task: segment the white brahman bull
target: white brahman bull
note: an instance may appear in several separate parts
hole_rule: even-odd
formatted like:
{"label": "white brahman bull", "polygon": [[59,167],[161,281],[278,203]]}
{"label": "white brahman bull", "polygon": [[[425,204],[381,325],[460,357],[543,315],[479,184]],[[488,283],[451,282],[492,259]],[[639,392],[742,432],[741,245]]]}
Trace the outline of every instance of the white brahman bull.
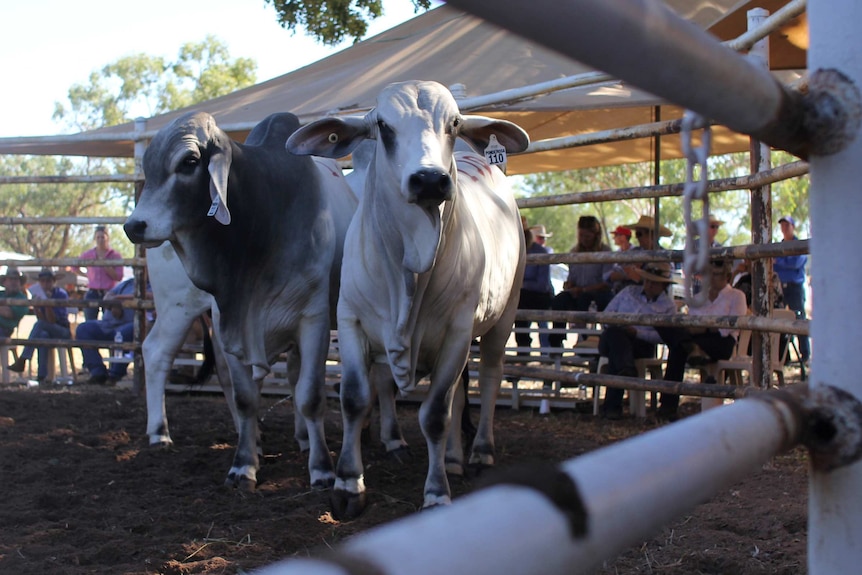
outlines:
{"label": "white brahman bull", "polygon": [[[145,368],[148,418],[147,431],[150,445],[169,445],[173,443],[169,430],[165,406],[165,387],[173,362],[181,347],[191,326],[196,319],[213,308],[215,304],[212,296],[196,287],[188,277],[173,247],[167,241],[146,251],[148,274],[156,310],[156,321],[144,340],[142,347]],[[228,372],[218,335],[218,329],[213,329],[213,344],[217,373],[235,423],[238,423]]]}
{"label": "white brahman bull", "polygon": [[293,114],[274,114],[255,126],[244,145],[231,141],[208,113],[192,112],[178,118],[157,133],[144,155],[145,184],[138,204],[123,228],[132,242],[146,244],[170,240],[193,284],[214,296],[220,316],[219,327],[233,388],[238,424],[238,446],[226,483],[248,490],[255,489],[259,464],[257,451],[259,388],[277,354],[288,350],[297,416],[304,418],[304,437],[297,437],[301,447],[309,450],[309,470],[312,487],[330,486],[335,478],[323,431],[325,365],[338,290],[344,233],[356,207],[356,199],[335,162],[294,156],[285,152],[284,141],[300,124]]}
{"label": "white brahman bull", "polygon": [[[418,376],[430,373],[430,390],[420,409],[420,422],[429,450],[429,468],[424,489],[424,507],[450,503],[451,497],[446,471],[463,473],[463,453],[457,426],[451,426],[453,390],[466,363],[472,338],[481,337],[480,384],[482,409],[470,463],[493,464],[493,411],[502,376],[504,347],[513,326],[525,261],[525,247],[517,205],[503,173],[476,153],[453,152],[458,136],[482,150],[494,136],[510,152],[524,151],[530,142],[524,130],[509,122],[461,114],[449,90],[434,82],[408,82],[387,86],[378,97],[376,108],[363,117],[326,118],[302,127],[289,138],[287,146],[293,153],[343,157],[366,138],[376,141],[359,207],[348,231],[338,309],[338,330],[342,366],[341,402],[344,427],[343,447],[337,464],[333,509],[338,516],[350,517],[362,512],[365,490],[360,449],[360,426],[370,407],[370,382],[392,377],[403,392],[414,388]],[[394,420],[394,401],[381,392],[381,438],[390,451],[406,445]],[[453,433],[444,451],[450,427]]]}

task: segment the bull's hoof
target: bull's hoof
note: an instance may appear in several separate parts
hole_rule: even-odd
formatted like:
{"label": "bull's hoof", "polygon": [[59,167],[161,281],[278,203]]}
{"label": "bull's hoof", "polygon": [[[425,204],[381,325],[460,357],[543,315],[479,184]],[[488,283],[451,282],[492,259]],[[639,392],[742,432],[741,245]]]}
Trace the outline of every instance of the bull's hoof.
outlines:
{"label": "bull's hoof", "polygon": [[256,489],[256,481],[245,476],[230,473],[225,482],[225,486],[228,487],[233,488],[243,493],[254,493]]}
{"label": "bull's hoof", "polygon": [[319,479],[314,480],[311,484],[312,490],[325,490],[333,487],[335,483],[335,477],[333,473],[327,476]]}
{"label": "bull's hoof", "polygon": [[461,462],[452,460],[445,460],[445,470],[448,476],[456,476],[463,477],[465,474],[464,466]]}
{"label": "bull's hoof", "polygon": [[347,521],[355,519],[360,516],[366,507],[367,503],[365,491],[357,494],[341,490],[333,490],[330,499],[332,514],[335,519],[339,521]]}
{"label": "bull's hoof", "polygon": [[467,466],[465,476],[471,478],[476,478],[480,477],[487,471],[493,469],[494,465],[487,465],[482,463],[472,462]]}
{"label": "bull's hoof", "polygon": [[386,453],[386,458],[401,465],[405,465],[412,460],[412,453],[409,446],[405,445],[388,451]]}

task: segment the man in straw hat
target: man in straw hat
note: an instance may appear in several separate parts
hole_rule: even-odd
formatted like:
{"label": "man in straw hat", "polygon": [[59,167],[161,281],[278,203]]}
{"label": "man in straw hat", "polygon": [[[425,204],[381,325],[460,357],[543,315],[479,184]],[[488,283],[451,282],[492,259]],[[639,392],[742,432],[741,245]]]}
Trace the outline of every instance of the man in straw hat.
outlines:
{"label": "man in straw hat", "polygon": [[[670,264],[666,262],[651,262],[636,270],[643,283],[626,287],[613,298],[606,308],[607,312],[646,314],[672,314],[676,312],[676,307],[666,288],[674,281]],[[604,328],[599,341],[599,353],[608,358],[608,374],[630,377],[636,377],[635,358],[655,357],[656,345],[662,342],[657,330],[650,326],[633,326],[611,325]],[[619,419],[622,415],[623,389],[607,387],[601,414],[608,419]]]}
{"label": "man in straw hat", "polygon": [[[66,307],[54,307],[35,305],[33,309],[37,320],[30,333],[29,339],[71,339],[70,326]],[[32,290],[33,296],[33,303],[37,304],[44,299],[65,300],[69,299],[68,293],[62,288],[55,286],[57,276],[52,269],[47,267],[41,269],[37,277],[38,287],[34,286]],[[23,372],[27,361],[31,359],[34,352],[33,346],[27,345],[16,361],[7,367],[11,370],[17,372]],[[47,376],[47,355],[49,348],[39,347],[37,377],[39,383],[45,383]]]}
{"label": "man in straw hat", "polygon": [[[638,242],[638,249],[648,250],[661,249],[661,247],[655,238],[656,224],[654,218],[650,216],[642,215],[636,223],[623,226],[632,230]],[[672,237],[672,231],[663,225],[658,225],[658,237]]]}
{"label": "man in straw hat", "polygon": [[[686,364],[697,367],[716,361],[731,358],[739,335],[739,330],[722,328],[697,328],[657,327],[656,330],[668,347],[668,359],[664,379],[668,381],[683,381]],[[689,308],[689,315],[744,316],[748,312],[744,293],[730,286],[731,264],[730,260],[712,260],[712,276],[706,305]],[[660,404],[657,417],[672,421],[676,419],[680,395],[661,393]]]}
{"label": "man in straw hat", "polygon": [[[24,276],[15,266],[8,266],[2,275],[0,275],[0,282],[5,290],[0,291],[0,298],[28,300],[23,288]],[[0,337],[10,337],[20,321],[28,311],[28,305],[0,305]]]}
{"label": "man in straw hat", "polygon": [[721,227],[725,222],[717,218],[711,213],[709,214],[708,238],[710,247],[721,247],[722,244],[716,240],[717,234]]}

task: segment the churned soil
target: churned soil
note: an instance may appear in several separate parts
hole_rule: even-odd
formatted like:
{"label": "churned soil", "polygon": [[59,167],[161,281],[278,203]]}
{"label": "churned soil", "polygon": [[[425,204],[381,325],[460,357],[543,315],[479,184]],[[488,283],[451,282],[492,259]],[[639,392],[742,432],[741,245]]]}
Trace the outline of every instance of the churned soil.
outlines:
{"label": "churned soil", "polygon": [[[287,557],[320,553],[362,530],[417,512],[426,468],[425,446],[417,424],[417,406],[401,404],[399,415],[413,454],[401,462],[383,456],[377,442],[364,449],[369,506],[359,519],[341,523],[330,516],[327,493],[309,489],[306,461],[292,440],[292,402],[275,397],[263,398],[264,457],[257,493],[248,496],[222,486],[235,446],[235,435],[223,397],[200,394],[170,394],[167,402],[174,447],[149,448],[145,434],[146,412],[144,400],[127,389],[80,385],[65,387],[0,387],[0,573],[24,575],[66,574],[240,574]],[[798,448],[774,459],[743,481],[727,489],[604,565],[598,574],[794,574],[805,573],[808,455]],[[543,415],[532,409],[498,409],[496,428],[498,467],[534,461],[561,461],[660,426],[653,418],[609,422],[571,409]],[[340,449],[340,419],[337,402],[330,400],[325,431],[333,453]],[[453,479],[455,498],[476,487],[472,479]],[[692,413],[696,404],[683,404]]]}

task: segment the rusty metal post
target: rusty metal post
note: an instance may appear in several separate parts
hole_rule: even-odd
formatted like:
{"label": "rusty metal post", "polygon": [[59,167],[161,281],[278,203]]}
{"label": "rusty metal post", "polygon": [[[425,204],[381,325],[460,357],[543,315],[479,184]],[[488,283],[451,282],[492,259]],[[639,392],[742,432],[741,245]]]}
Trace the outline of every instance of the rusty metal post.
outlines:
{"label": "rusty metal post", "polygon": [[[772,217],[771,186],[767,184],[750,189],[751,213],[751,243],[760,245],[771,241]],[[772,259],[758,259],[750,262],[752,282],[752,298],[751,307],[754,314],[760,316],[769,316],[772,306],[770,299],[771,291]],[[753,332],[752,337],[752,383],[765,389],[770,386],[772,376],[770,350],[770,339],[779,335],[766,332]],[[770,147],[753,138],[750,142],[750,152],[751,172],[756,173],[771,169]],[[757,66],[769,69],[769,41],[767,37],[754,44],[748,55],[748,59]],[[748,11],[748,29],[753,30],[760,26],[770,13],[766,9],[756,8]]]}

